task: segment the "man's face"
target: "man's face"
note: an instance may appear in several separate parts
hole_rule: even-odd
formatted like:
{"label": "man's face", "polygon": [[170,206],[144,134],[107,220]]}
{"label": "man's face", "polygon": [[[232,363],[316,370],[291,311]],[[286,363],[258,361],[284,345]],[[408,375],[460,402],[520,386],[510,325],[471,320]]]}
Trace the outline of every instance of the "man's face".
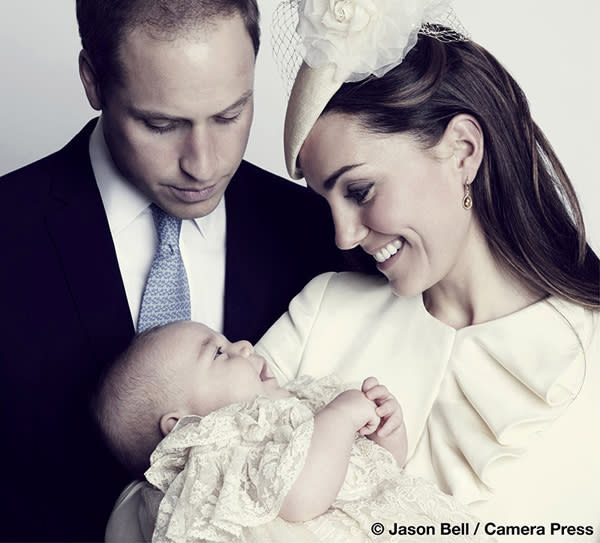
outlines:
{"label": "man's face", "polygon": [[181,218],[197,218],[211,213],[217,205],[241,161],[247,144],[253,113],[253,91],[255,56],[251,40],[240,16],[236,15],[230,18],[220,18],[195,34],[177,38],[171,41],[154,39],[142,29],[135,29],[124,38],[119,50],[122,69],[121,83],[114,84],[102,102],[104,135],[114,161],[124,176],[156,204],[171,215]]}

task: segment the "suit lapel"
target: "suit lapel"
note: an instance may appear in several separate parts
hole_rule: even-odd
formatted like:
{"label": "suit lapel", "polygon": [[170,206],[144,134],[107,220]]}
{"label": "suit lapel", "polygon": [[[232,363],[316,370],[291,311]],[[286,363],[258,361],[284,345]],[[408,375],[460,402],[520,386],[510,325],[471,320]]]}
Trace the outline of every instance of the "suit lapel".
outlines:
{"label": "suit lapel", "polygon": [[108,223],[90,163],[88,147],[89,137],[94,125],[93,120],[62,150],[56,155],[57,166],[46,218],[46,224],[62,265],[65,278],[69,285],[71,296],[96,357],[100,362],[113,357],[116,351],[120,351],[134,334],[133,326]]}

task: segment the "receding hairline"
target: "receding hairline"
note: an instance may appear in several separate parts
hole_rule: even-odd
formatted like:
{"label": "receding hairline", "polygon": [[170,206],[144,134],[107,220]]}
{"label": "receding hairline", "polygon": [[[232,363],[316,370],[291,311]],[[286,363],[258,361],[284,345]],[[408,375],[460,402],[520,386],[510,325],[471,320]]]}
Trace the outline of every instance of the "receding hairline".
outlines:
{"label": "receding hairline", "polygon": [[242,11],[237,6],[231,6],[219,11],[210,12],[199,15],[182,19],[176,23],[166,24],[163,19],[152,17],[139,18],[139,20],[133,19],[126,28],[122,41],[124,40],[126,36],[134,32],[139,31],[146,33],[151,38],[162,41],[170,41],[180,39],[188,39],[192,40],[201,39],[216,30],[219,24],[224,21],[229,21],[238,17],[241,21],[250,41],[251,37],[246,27]]}

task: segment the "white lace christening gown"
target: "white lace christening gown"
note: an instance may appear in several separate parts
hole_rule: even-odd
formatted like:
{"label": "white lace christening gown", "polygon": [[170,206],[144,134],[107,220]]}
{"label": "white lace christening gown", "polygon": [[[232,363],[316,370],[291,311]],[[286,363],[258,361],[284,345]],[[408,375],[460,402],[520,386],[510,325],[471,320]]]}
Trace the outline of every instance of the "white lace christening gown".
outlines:
{"label": "white lace christening gown", "polygon": [[152,464],[146,475],[147,479],[165,494],[159,505],[153,537],[153,542],[209,542],[286,543],[335,542],[346,543],[400,541],[428,542],[489,541],[486,537],[474,534],[478,524],[456,500],[441,492],[431,482],[409,476],[398,466],[390,453],[367,438],[357,438],[352,448],[348,472],[337,498],[327,512],[313,520],[296,523],[287,522],[277,517],[283,500],[302,470],[312,434],[314,414],[347,387],[331,376],[316,381],[305,377],[294,380],[286,386],[295,397],[274,401],[260,397],[250,404],[234,404],[203,417],[193,416],[182,418],[175,428],[159,445],[152,456]]}

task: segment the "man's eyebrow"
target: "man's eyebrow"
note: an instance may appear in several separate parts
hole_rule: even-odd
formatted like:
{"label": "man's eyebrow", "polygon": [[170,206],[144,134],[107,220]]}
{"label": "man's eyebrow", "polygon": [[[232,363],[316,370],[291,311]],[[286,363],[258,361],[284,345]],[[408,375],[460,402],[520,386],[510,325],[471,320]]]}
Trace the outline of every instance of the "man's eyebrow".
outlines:
{"label": "man's eyebrow", "polygon": [[244,105],[250,100],[253,94],[253,90],[249,90],[243,94],[238,100],[218,113],[217,116],[222,115],[229,113],[233,110],[235,110]]}
{"label": "man's eyebrow", "polygon": [[[167,114],[163,112],[141,109],[132,106],[128,109],[133,115],[141,118],[166,120],[170,121],[179,122],[187,121],[187,118]],[[215,115],[216,116],[222,116],[246,104],[251,98],[253,94],[253,90],[249,90],[242,95],[238,100]]]}
{"label": "man's eyebrow", "polygon": [[157,119],[173,121],[181,122],[187,120],[181,117],[169,115],[165,113],[156,111],[141,109],[131,106],[129,109],[130,113],[140,118],[151,119]]}
{"label": "man's eyebrow", "polygon": [[355,164],[347,165],[342,167],[337,170],[324,181],[323,186],[325,190],[329,191],[333,189],[339,177],[348,171],[363,165],[363,163],[357,163]]}

